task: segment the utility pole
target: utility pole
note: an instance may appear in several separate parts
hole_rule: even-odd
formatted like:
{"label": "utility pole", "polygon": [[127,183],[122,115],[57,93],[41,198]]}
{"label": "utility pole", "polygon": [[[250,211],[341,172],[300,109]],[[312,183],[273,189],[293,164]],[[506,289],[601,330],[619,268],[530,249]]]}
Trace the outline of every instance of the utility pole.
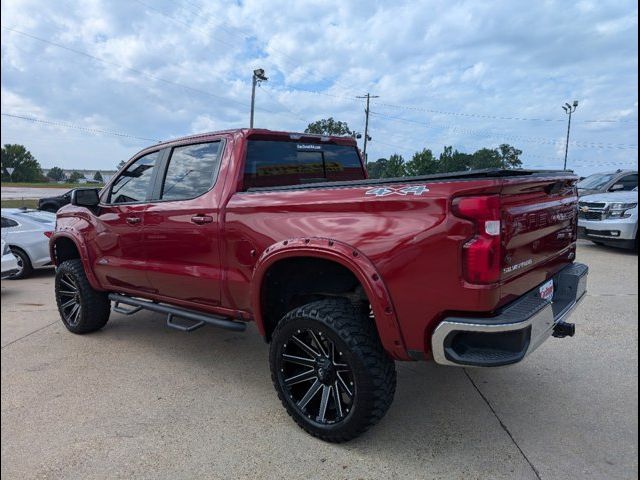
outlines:
{"label": "utility pole", "polygon": [[368,135],[368,126],[369,114],[370,98],[378,98],[380,97],[375,95],[371,95],[368,93],[364,96],[358,96],[355,98],[366,98],[366,104],[365,115],[366,113],[365,122],[364,143],[363,152],[365,164],[366,167],[367,161],[367,143],[370,138]]}
{"label": "utility pole", "polygon": [[256,69],[253,71],[252,82],[251,107],[250,118],[250,128],[253,128],[254,124],[254,114],[255,98],[255,94],[256,86],[262,81],[266,81],[269,79],[265,75],[264,69]]}
{"label": "utility pole", "polygon": [[578,105],[578,101],[574,100],[573,104],[566,103],[562,107],[566,114],[568,114],[568,124],[566,142],[564,162],[564,171],[567,167],[567,162],[568,150],[570,130],[572,114],[576,111]]}

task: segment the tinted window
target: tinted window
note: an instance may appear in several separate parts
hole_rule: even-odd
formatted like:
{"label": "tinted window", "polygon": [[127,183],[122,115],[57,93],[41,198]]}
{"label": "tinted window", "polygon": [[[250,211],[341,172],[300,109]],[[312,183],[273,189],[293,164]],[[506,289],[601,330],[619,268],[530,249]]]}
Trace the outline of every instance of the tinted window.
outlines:
{"label": "tinted window", "polygon": [[280,186],[317,182],[364,179],[364,172],[357,152],[356,147],[327,144],[316,144],[276,141],[249,141],[248,145],[244,176],[244,188]]}
{"label": "tinted window", "polygon": [[616,182],[616,184],[621,184],[624,186],[623,190],[626,191],[630,191],[637,187],[638,185],[638,175],[636,174],[632,174],[623,177]]}
{"label": "tinted window", "polygon": [[194,198],[209,190],[215,181],[218,170],[221,141],[174,148],[169,162],[162,189],[161,199],[168,200],[174,200]]}
{"label": "tinted window", "polygon": [[593,174],[578,182],[577,187],[584,189],[599,189],[603,188],[606,184],[614,178],[615,174]]}
{"label": "tinted window", "polygon": [[18,226],[18,223],[13,220],[10,219],[5,217],[1,217],[1,228],[5,228]]}
{"label": "tinted window", "polygon": [[152,177],[153,170],[159,156],[159,152],[154,152],[138,159],[125,170],[115,181],[111,189],[110,196],[110,203],[116,203],[141,202],[146,200]]}

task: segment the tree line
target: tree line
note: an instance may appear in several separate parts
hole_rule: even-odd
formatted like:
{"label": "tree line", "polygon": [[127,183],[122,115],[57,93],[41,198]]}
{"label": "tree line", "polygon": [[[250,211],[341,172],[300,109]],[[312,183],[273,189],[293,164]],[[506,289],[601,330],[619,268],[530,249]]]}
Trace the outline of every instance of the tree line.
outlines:
{"label": "tree line", "polygon": [[431,150],[426,148],[413,154],[410,160],[406,161],[402,155],[396,154],[367,163],[367,170],[371,178],[388,178],[424,175],[476,169],[513,169],[522,167],[522,163],[519,157],[522,151],[508,144],[503,144],[494,149],[483,148],[471,154],[460,152],[449,146],[444,147],[444,151],[436,157]]}
{"label": "tree line", "polygon": [[[20,182],[33,183],[46,182],[50,179],[56,181],[65,181],[69,183],[77,183],[80,179],[85,178],[83,174],[77,171],[73,171],[67,176],[62,168],[56,166],[50,169],[45,177],[43,173],[41,166],[38,161],[25,146],[17,144],[5,144],[2,148],[0,153],[1,161],[1,178],[2,182]],[[99,171],[95,172],[93,179],[103,183],[103,177]]]}

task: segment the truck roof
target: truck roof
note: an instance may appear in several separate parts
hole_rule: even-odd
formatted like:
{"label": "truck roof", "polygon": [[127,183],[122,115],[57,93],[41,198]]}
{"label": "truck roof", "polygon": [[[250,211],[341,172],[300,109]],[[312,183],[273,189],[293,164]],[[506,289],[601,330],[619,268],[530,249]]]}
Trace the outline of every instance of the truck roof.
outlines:
{"label": "truck roof", "polygon": [[271,139],[273,140],[280,139],[310,141],[318,141],[344,145],[357,146],[356,140],[349,136],[340,136],[313,134],[300,132],[278,131],[266,129],[237,128],[190,135],[164,141],[152,146],[154,147],[163,146],[195,140],[205,140],[209,138],[221,135],[237,135],[248,138],[267,140]]}

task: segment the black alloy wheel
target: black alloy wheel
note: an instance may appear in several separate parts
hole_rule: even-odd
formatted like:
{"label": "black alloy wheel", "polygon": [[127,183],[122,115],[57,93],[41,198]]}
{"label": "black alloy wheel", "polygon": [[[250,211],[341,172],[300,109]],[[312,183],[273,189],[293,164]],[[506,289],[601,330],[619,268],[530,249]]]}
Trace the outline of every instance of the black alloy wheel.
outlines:
{"label": "black alloy wheel", "polygon": [[358,308],[345,298],[331,298],[313,302],[299,307],[291,311],[282,318],[273,332],[270,350],[270,361],[272,381],[282,403],[289,414],[299,426],[312,435],[329,442],[344,442],[359,436],[382,418],[392,403],[396,384],[396,374],[394,362],[385,352],[380,342],[374,322],[366,313],[366,309]]}
{"label": "black alloy wheel", "polygon": [[296,330],[283,345],[279,358],[278,367],[279,367],[278,380],[300,414],[320,425],[329,425],[342,421],[348,414],[353,405],[356,394],[352,369],[345,360],[341,347],[337,347],[338,339],[332,339],[330,333],[319,329],[306,328]]}

